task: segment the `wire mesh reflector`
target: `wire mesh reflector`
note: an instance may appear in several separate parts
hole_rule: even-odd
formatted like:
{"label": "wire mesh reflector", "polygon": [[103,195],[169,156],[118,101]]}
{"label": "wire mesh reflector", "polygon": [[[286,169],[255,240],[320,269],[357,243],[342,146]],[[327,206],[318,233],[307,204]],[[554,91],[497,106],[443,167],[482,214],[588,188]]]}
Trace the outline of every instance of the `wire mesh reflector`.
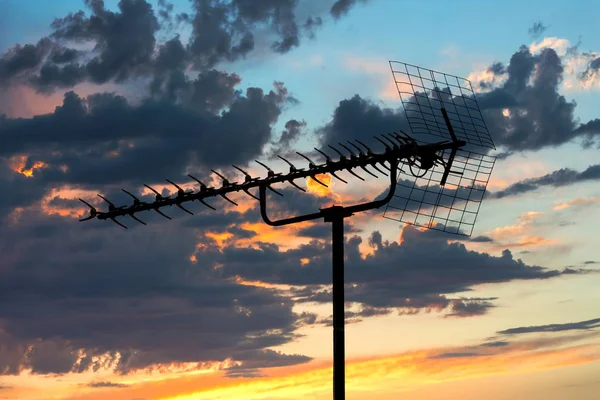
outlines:
{"label": "wire mesh reflector", "polygon": [[384,213],[384,218],[418,226],[466,236],[471,235],[490,176],[495,163],[496,157],[481,154],[468,151],[459,150],[456,155],[452,167],[452,171],[461,172],[463,175],[450,174],[445,185],[440,187],[439,183],[444,172],[443,166],[438,165],[426,172],[421,178],[401,172],[398,177],[398,184],[394,198],[388,204]]}
{"label": "wire mesh reflector", "polygon": [[456,136],[459,140],[463,140],[470,144],[496,149],[484,121],[469,80],[455,76],[396,61],[390,61],[390,67],[411,130],[414,135],[432,135],[450,139],[451,136],[444,119],[441,109],[445,108]]}

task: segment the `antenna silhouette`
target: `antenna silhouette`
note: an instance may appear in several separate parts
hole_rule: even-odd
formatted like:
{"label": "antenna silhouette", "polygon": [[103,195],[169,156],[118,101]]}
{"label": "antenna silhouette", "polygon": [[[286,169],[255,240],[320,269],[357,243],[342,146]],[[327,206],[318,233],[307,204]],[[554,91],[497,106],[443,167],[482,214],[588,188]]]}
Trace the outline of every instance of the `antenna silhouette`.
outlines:
{"label": "antenna silhouette", "polygon": [[[345,400],[344,247],[344,219],[356,213],[386,206],[385,218],[470,237],[496,158],[471,151],[472,146],[496,149],[481,115],[470,82],[465,79],[399,62],[389,62],[413,137],[402,131],[393,132],[373,137],[385,148],[380,153],[358,140],[338,144],[341,149],[328,145],[337,155],[336,161],[322,149],[316,149],[325,159],[325,164],[318,164],[302,153],[296,153],[308,162],[308,168],[300,168],[281,156],[277,156],[290,166],[288,174],[276,173],[268,165],[256,160],[268,172],[265,178],[254,177],[238,166],[232,166],[244,175],[243,183],[232,182],[220,172],[210,170],[223,181],[220,188],[209,187],[192,175],[187,175],[201,186],[198,191],[185,191],[175,183],[167,179],[177,190],[175,197],[165,197],[148,185],[144,185],[157,195],[153,203],[142,202],[134,195],[124,190],[134,200],[131,205],[118,207],[100,195],[109,205],[108,211],[102,213],[85,201],[80,199],[90,210],[90,215],[79,221],[86,221],[91,219],[110,220],[126,228],[116,217],[128,216],[146,225],[133,214],[152,209],[167,219],[172,219],[159,209],[174,205],[192,215],[181,203],[196,201],[213,210],[217,209],[204,201],[208,198],[219,197],[237,206],[226,194],[240,191],[259,201],[261,217],[270,226],[281,226],[320,218],[332,224],[333,360],[333,392],[335,400]],[[384,198],[350,206],[332,206],[313,213],[271,221],[267,212],[267,189],[280,196],[284,196],[271,186],[277,183],[288,183],[301,191],[307,191],[293,181],[310,177],[321,186],[328,187],[317,176],[325,173],[348,185],[336,172],[346,171],[363,182],[363,177],[355,172],[356,168],[377,179],[375,171],[389,179],[389,191]],[[432,142],[430,136],[440,137],[445,140]],[[249,190],[258,188],[258,197]],[[407,167],[408,172],[400,168],[400,164]]]}

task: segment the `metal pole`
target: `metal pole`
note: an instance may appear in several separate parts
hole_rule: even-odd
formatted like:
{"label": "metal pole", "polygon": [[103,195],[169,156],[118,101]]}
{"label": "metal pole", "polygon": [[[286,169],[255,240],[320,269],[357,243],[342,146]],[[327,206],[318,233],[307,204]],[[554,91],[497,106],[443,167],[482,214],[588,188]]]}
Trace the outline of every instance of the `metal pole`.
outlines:
{"label": "metal pole", "polygon": [[332,223],[332,269],[333,313],[333,396],[334,400],[345,400],[345,335],[344,306],[345,304],[344,293],[344,216],[345,218],[343,207],[332,207],[331,212],[325,220]]}

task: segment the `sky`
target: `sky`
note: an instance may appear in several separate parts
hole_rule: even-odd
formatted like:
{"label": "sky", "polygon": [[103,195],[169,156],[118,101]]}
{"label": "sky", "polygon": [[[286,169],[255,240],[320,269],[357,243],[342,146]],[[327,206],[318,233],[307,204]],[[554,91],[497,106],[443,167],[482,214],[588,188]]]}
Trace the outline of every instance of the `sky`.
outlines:
{"label": "sky", "polygon": [[[598,251],[600,156],[600,28],[596,22],[600,9],[598,1],[514,1],[286,0],[84,0],[30,1],[0,0],[0,395],[0,399],[162,399],[329,399],[332,389],[331,266],[330,226],[320,220],[277,228],[264,225],[256,201],[242,193],[231,194],[238,207],[217,198],[208,201],[217,211],[191,203],[192,216],[172,207],[164,211],[172,220],[147,212],[138,215],[147,225],[123,218],[128,231],[108,221],[77,222],[89,213],[78,197],[105,211],[99,192],[117,204],[130,204],[125,188],[146,201],[154,200],[145,183],[168,195],[176,189],[163,180],[168,177],[188,190],[198,190],[188,172],[214,186],[222,184],[211,168],[238,182],[243,179],[232,163],[262,178],[267,173],[254,159],[285,173],[288,167],[277,154],[304,165],[296,150],[323,161],[313,149],[356,138],[380,150],[372,136],[404,128],[408,123],[387,61],[396,60],[470,79],[496,149],[481,149],[497,159],[471,237],[462,237],[384,219],[383,209],[357,214],[345,222],[347,399],[596,399],[600,389],[600,255]],[[270,215],[281,217],[312,212],[332,204],[351,205],[385,193],[388,181],[369,177],[363,183],[344,172],[348,185],[324,176],[328,189],[308,179],[305,194],[288,185],[276,186],[285,196],[269,199]]]}

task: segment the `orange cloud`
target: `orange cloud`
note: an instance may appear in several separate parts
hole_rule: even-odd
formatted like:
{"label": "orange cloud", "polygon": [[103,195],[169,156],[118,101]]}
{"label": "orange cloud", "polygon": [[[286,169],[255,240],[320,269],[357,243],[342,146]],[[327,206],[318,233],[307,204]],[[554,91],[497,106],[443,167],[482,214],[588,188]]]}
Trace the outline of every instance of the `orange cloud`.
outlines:
{"label": "orange cloud", "polygon": [[78,208],[65,208],[53,205],[50,204],[50,201],[56,198],[63,199],[75,199],[79,198],[86,199],[90,204],[98,206],[100,203],[95,191],[78,189],[73,189],[68,186],[64,186],[55,188],[45,195],[41,202],[41,208],[44,213],[48,215],[57,214],[64,217],[79,218],[88,215],[89,209],[82,202]]}
{"label": "orange cloud", "polygon": [[238,276],[236,276],[234,280],[236,283],[241,285],[248,286],[258,287],[270,289],[277,289],[286,291],[290,289],[292,287],[288,285],[273,284],[260,281],[251,281],[245,280],[242,278]]}
{"label": "orange cloud", "polygon": [[554,211],[558,211],[576,206],[583,206],[592,205],[596,203],[600,202],[600,195],[595,197],[581,198],[577,198],[570,201],[557,204],[553,208]]}
{"label": "orange cloud", "polygon": [[507,248],[532,248],[558,244],[558,240],[544,237],[535,234],[535,222],[545,214],[541,212],[528,212],[519,216],[516,220],[516,224],[499,227],[485,233],[485,235],[493,239],[493,242],[487,243],[470,243],[468,247],[484,251],[501,251]]}

